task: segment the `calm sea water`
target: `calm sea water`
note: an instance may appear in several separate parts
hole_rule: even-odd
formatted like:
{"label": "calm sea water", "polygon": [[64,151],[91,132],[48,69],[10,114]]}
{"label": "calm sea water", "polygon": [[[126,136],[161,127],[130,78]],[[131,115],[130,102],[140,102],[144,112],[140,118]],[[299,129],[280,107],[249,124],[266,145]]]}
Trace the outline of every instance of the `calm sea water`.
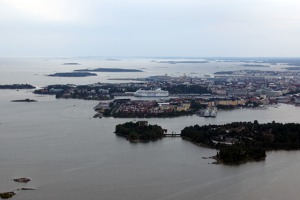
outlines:
{"label": "calm sea water", "polygon": [[[268,152],[266,161],[252,162],[237,166],[227,166],[210,164],[215,160],[202,158],[216,155],[216,150],[203,148],[178,138],[165,138],[156,142],[151,142],[143,144],[133,144],[117,136],[113,132],[116,124],[137,119],[117,119],[111,118],[93,119],[93,107],[98,103],[94,101],[70,100],[57,100],[51,96],[36,96],[30,91],[0,90],[0,193],[23,187],[32,187],[38,189],[34,191],[21,191],[13,198],[25,200],[40,199],[46,200],[59,199],[73,200],[86,199],[163,200],[202,199],[217,200],[215,199],[235,200],[269,199],[276,200],[287,199],[296,200],[300,194],[298,187],[300,180],[300,151],[276,151]],[[14,83],[21,83],[25,80],[31,84],[40,86],[55,83],[75,83],[79,84],[105,80],[112,76],[129,76],[122,74],[101,75],[98,80],[87,78],[61,78],[55,79],[41,75],[67,69],[82,68],[82,66],[61,66],[62,62],[75,62],[62,60],[48,61],[40,59],[30,59],[26,61],[8,59],[1,62],[0,68],[1,84]],[[289,105],[281,105],[277,108],[271,107],[267,110],[250,110],[242,109],[231,111],[220,111],[215,119],[208,119],[194,116],[160,119],[148,119],[150,124],[157,124],[165,128],[170,132],[180,132],[185,126],[197,124],[222,124],[234,121],[252,121],[257,120],[261,123],[274,121],[281,122],[300,122],[299,114],[300,108]],[[154,74],[183,72],[188,73],[194,69],[199,74],[213,71],[222,64],[202,64],[195,66],[188,66],[185,71],[176,65],[160,64],[153,64],[148,61],[108,61],[88,60],[84,67],[103,67],[110,66],[119,67],[146,68],[150,70],[138,76],[147,76],[152,73]],[[17,177],[28,177],[33,180],[26,185],[14,183],[11,179]],[[12,99],[34,98],[39,101],[35,103],[11,103]],[[231,68],[230,64],[223,62],[224,68]],[[159,68],[155,65],[176,69]],[[214,69],[209,70],[212,65]]]}
{"label": "calm sea water", "polygon": [[[119,78],[130,78],[147,77],[157,75],[183,76],[183,75],[203,77],[204,73],[213,73],[217,71],[230,71],[244,69],[271,70],[280,70],[282,66],[273,66],[264,68],[260,67],[253,67],[247,68],[240,65],[245,63],[214,62],[199,64],[177,64],[157,63],[160,61],[169,61],[173,59],[133,59],[125,58],[113,61],[102,58],[0,58],[1,84],[22,83],[29,83],[38,86],[43,86],[51,84],[88,84],[98,82],[117,82],[108,79]],[[89,77],[73,78],[50,77],[46,76],[57,72],[70,72],[76,69],[83,69],[106,68],[104,67],[127,68],[140,69],[144,71],[140,73],[98,73],[98,76]],[[63,65],[63,63],[78,63],[81,65]],[[180,61],[185,61],[188,59],[177,59]]]}

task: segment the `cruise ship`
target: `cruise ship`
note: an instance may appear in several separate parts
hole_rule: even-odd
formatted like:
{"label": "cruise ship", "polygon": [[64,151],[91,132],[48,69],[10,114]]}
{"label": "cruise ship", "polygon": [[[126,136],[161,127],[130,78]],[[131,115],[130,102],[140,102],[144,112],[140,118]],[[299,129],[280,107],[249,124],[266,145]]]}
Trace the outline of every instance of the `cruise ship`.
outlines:
{"label": "cruise ship", "polygon": [[167,97],[169,96],[169,92],[167,91],[162,90],[159,88],[160,89],[152,90],[145,90],[141,89],[137,90],[134,94],[134,96],[139,97]]}

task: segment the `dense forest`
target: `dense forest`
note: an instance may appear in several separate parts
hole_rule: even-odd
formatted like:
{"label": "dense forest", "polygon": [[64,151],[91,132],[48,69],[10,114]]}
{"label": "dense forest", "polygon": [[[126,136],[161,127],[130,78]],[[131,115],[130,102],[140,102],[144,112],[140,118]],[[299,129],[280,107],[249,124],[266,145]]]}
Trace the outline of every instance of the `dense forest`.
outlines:
{"label": "dense forest", "polygon": [[266,155],[265,150],[289,150],[300,149],[300,124],[292,123],[283,124],[274,122],[265,124],[260,124],[255,119],[254,123],[250,122],[235,122],[223,125],[207,125],[201,126],[197,125],[184,128],[181,133],[182,137],[196,143],[215,148],[220,149],[215,158],[221,162],[228,164],[242,163],[251,160],[259,160],[264,159]]}
{"label": "dense forest", "polygon": [[133,122],[125,122],[127,123],[117,125],[116,128],[115,133],[118,135],[126,137],[128,140],[133,141],[147,141],[161,139],[164,135],[164,131],[160,126],[156,125],[148,125],[148,123],[143,121],[139,121],[135,123]]}

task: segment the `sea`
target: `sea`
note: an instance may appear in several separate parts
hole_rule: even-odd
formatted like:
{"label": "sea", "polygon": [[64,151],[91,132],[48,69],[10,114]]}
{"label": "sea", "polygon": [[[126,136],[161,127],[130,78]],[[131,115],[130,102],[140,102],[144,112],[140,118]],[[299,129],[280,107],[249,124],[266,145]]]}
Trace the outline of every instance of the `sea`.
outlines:
{"label": "sea", "polygon": [[[93,107],[99,102],[70,99],[57,99],[53,96],[32,94],[33,90],[0,90],[0,192],[16,191],[21,188],[35,188],[30,191],[18,191],[13,200],[51,200],[55,199],[72,200],[92,199],[115,200],[119,199],[126,200],[197,200],[201,199],[212,200],[280,200],[284,199],[295,200],[300,197],[300,151],[268,151],[266,161],[250,162],[235,166],[213,164],[214,160],[209,157],[216,155],[216,150],[198,146],[180,138],[164,138],[155,142],[139,143],[130,143],[125,139],[114,134],[115,126],[123,122],[142,120],[137,118],[122,119],[108,118],[94,119]],[[233,62],[211,61],[207,63],[185,63],[171,64],[160,61],[187,60],[200,60],[193,58],[115,58],[90,57],[78,57],[74,58],[0,58],[0,84],[26,83],[41,87],[52,84],[74,84],[78,85],[102,82],[125,82],[126,80],[110,80],[112,79],[145,77],[157,75],[183,76],[183,75],[200,77],[207,73],[245,69],[242,63]],[[218,111],[217,118],[202,118],[195,115],[172,118],[150,118],[148,123],[159,125],[171,132],[179,133],[184,127],[193,125],[222,124],[238,121],[252,121],[257,120],[260,124],[274,121],[283,123],[300,122],[300,108],[293,105],[280,104],[275,107],[270,106],[265,109],[238,109],[230,111]],[[95,77],[50,77],[46,75],[58,72],[70,72],[76,69],[91,69],[100,67],[140,69],[144,72],[134,73],[100,73]],[[12,179],[22,177],[31,178],[29,183],[15,183]],[[32,103],[20,102],[11,102],[11,100],[26,98],[38,100]],[[281,70],[281,66],[275,65],[258,70]],[[76,65],[63,65],[70,62],[80,64]]]}

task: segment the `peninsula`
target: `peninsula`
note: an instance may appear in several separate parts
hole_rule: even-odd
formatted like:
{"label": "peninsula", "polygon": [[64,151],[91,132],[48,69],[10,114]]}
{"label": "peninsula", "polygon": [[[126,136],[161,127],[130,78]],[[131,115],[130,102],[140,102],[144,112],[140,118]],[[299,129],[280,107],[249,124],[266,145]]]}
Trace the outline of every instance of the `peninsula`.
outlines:
{"label": "peninsula", "polygon": [[219,125],[209,125],[201,126],[197,125],[184,128],[181,132],[182,137],[195,143],[207,147],[219,149],[219,152],[214,157],[219,163],[228,164],[238,164],[250,161],[257,161],[265,159],[267,150],[296,150],[300,149],[300,124],[294,123],[289,123],[285,124],[272,122],[273,123],[259,124],[256,120],[253,122],[234,122],[229,124]]}

